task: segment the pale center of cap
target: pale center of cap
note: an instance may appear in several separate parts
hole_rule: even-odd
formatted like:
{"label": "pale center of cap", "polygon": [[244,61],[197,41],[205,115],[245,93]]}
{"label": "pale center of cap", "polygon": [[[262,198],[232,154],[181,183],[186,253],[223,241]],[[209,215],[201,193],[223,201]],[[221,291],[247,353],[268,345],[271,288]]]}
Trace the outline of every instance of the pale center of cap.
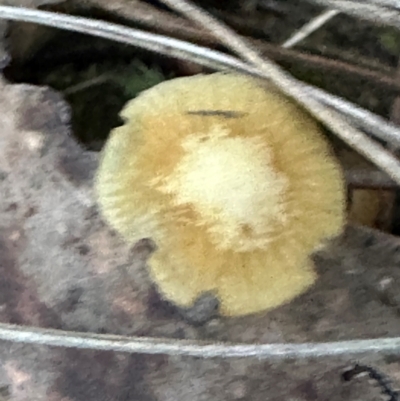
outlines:
{"label": "pale center of cap", "polygon": [[260,138],[229,137],[226,129],[216,126],[209,134],[193,135],[187,138],[183,144],[186,153],[171,175],[165,179],[160,190],[174,195],[174,199],[177,205],[190,204],[197,211],[201,218],[193,224],[206,225],[214,243],[221,248],[225,249],[234,247],[238,250],[251,250],[265,246],[269,241],[268,233],[272,232],[273,224],[284,219],[284,194],[287,183],[285,177],[272,167],[269,150]]}

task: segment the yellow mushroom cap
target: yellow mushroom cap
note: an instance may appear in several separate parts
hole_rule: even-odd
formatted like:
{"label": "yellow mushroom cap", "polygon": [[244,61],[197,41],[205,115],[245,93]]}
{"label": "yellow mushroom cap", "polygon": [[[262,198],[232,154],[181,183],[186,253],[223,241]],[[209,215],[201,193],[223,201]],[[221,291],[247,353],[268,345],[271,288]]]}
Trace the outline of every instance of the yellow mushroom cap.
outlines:
{"label": "yellow mushroom cap", "polygon": [[145,237],[153,238],[158,248],[149,261],[150,274],[164,296],[179,306],[188,308],[204,291],[215,291],[220,301],[222,314],[229,316],[248,314],[270,309],[289,301],[310,287],[317,278],[309,255],[328,239],[340,233],[344,222],[345,193],[341,170],[316,122],[298,106],[276,90],[253,78],[235,74],[217,73],[169,80],[151,88],[127,104],[121,114],[126,123],[112,132],[103,152],[95,183],[99,205],[106,220],[131,243]]}

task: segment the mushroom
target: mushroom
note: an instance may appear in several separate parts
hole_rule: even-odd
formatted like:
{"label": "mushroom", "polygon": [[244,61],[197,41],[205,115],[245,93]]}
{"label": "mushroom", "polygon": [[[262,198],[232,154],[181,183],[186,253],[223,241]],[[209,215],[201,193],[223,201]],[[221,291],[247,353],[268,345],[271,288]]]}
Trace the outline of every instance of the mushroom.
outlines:
{"label": "mushroom", "polygon": [[345,190],[342,172],[319,126],[305,111],[274,88],[252,77],[230,73],[216,73],[175,79],[159,84],[127,103],[121,114],[126,123],[113,131],[103,151],[95,183],[99,206],[106,221],[129,242],[133,243],[145,237],[151,237],[158,247],[149,260],[150,275],[165,298],[181,307],[189,307],[205,292],[214,292],[220,301],[220,314],[227,316],[238,316],[268,310],[288,302],[308,289],[316,280],[317,276],[310,256],[329,239],[339,234],[344,224]]}

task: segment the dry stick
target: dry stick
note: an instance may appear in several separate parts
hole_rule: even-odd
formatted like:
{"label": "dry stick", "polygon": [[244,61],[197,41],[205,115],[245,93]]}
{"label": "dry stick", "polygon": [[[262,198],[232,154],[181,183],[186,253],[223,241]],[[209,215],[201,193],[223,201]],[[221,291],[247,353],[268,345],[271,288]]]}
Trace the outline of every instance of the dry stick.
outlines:
{"label": "dry stick", "polygon": [[[105,38],[119,42],[132,45],[169,56],[191,61],[218,70],[228,69],[250,74],[259,77],[265,77],[265,74],[261,74],[257,69],[229,55],[183,41],[106,22],[61,14],[15,7],[0,6],[0,18],[36,23]],[[392,143],[398,146],[400,135],[400,129],[396,126],[390,124],[378,116],[349,102],[331,95],[319,89],[298,82],[298,85],[303,85],[304,90],[311,96],[330,105],[348,116],[359,125],[376,137]]]}
{"label": "dry stick", "polygon": [[160,0],[165,4],[182,13],[187,17],[199,23],[214,33],[222,42],[249,62],[259,69],[259,71],[272,81],[285,93],[296,100],[306,108],[318,119],[328,127],[339,137],[349,145],[369,159],[379,167],[389,174],[397,183],[400,183],[400,162],[392,155],[381,146],[369,138],[363,133],[353,127],[340,117],[338,113],[319,103],[307,93],[303,85],[299,85],[299,82],[286,73],[273,63],[267,59],[263,59],[251,46],[238,35],[226,26],[196,7],[184,0]]}
{"label": "dry stick", "polygon": [[282,48],[290,48],[302,41],[311,34],[317,30],[334,17],[339,14],[339,10],[326,10],[316,17],[314,18],[304,25],[282,44]]}
{"label": "dry stick", "polygon": [[39,328],[0,323],[0,340],[39,345],[108,351],[151,354],[160,354],[178,356],[192,356],[206,358],[225,357],[255,357],[259,359],[266,359],[311,358],[331,356],[344,356],[351,359],[355,355],[372,354],[391,354],[400,352],[400,337],[363,340],[354,340],[322,343],[252,344],[214,343],[198,341],[143,337],[110,335],[90,333],[70,332],[59,330]]}
{"label": "dry stick", "polygon": [[316,4],[333,9],[335,9],[352,16],[372,22],[390,26],[400,29],[400,10],[383,6],[379,6],[375,4],[368,4],[367,0],[360,1],[338,0],[307,0]]}

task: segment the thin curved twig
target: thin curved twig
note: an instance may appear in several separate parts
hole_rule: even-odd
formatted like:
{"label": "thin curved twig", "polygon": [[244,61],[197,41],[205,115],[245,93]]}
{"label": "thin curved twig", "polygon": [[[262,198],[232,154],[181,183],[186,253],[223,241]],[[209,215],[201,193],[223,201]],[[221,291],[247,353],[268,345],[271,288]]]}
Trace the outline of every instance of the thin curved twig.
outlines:
{"label": "thin curved twig", "polygon": [[156,354],[179,356],[191,356],[205,358],[226,357],[255,357],[259,359],[269,359],[308,358],[335,356],[345,356],[352,359],[356,355],[380,353],[379,354],[391,354],[400,352],[400,337],[363,340],[356,340],[318,343],[256,344],[215,343],[199,341],[144,337],[110,335],[90,333],[70,332],[59,330],[22,326],[0,323],[0,340],[20,343],[60,347],[133,353]]}

